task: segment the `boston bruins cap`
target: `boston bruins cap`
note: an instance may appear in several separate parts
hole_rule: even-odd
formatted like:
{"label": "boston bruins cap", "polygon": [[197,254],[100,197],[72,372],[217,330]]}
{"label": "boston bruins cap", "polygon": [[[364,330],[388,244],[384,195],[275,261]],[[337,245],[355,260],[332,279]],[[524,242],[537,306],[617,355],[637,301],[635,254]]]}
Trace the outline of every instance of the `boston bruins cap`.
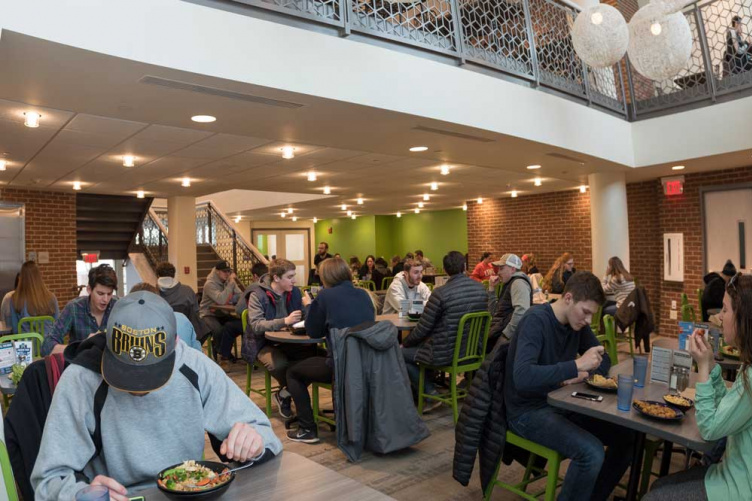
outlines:
{"label": "boston bruins cap", "polygon": [[102,360],[102,374],[104,379],[110,386],[119,390],[136,393],[155,391],[163,386],[169,381],[174,367],[177,338],[176,320],[171,306],[161,296],[145,291],[132,293],[117,301],[110,312],[106,334],[106,347]]}

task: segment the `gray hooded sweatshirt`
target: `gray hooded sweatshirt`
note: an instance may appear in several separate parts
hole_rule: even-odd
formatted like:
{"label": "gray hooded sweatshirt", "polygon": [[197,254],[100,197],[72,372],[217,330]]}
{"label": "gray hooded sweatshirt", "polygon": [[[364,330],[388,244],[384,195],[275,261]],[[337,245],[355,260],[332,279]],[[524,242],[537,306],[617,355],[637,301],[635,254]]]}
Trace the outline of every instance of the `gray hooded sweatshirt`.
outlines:
{"label": "gray hooded sweatshirt", "polygon": [[210,310],[210,306],[219,305],[235,304],[241,296],[242,292],[233,279],[223,282],[219,276],[216,269],[212,269],[203,287],[200,308],[200,316],[202,317],[214,315]]}

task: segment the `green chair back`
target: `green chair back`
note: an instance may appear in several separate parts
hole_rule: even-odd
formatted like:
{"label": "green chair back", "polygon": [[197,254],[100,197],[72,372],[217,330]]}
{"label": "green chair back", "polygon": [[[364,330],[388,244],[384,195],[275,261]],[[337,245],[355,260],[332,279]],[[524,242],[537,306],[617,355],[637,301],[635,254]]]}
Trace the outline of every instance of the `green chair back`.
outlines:
{"label": "green chair back", "polygon": [[435,284],[431,283],[425,283],[425,284],[431,292],[432,291],[434,290]]}
{"label": "green chair back", "polygon": [[612,315],[605,315],[602,319],[604,327],[605,334],[596,336],[599,342],[603,345],[611,360],[612,365],[618,364],[618,354],[616,340],[616,333],[615,320]]}
{"label": "green chair back", "polygon": [[4,442],[0,440],[0,468],[1,468],[8,500],[11,501],[18,501],[18,496],[16,486],[10,461],[6,446]]}
{"label": "green chair back", "polygon": [[365,289],[375,292],[376,290],[376,285],[374,281],[370,280],[359,280],[358,282],[358,286]]}
{"label": "green chair back", "polygon": [[40,334],[44,339],[46,332],[46,324],[52,325],[56,322],[53,316],[37,316],[35,317],[25,317],[19,320],[16,332],[21,333],[27,332]]}
{"label": "green chair back", "polygon": [[600,331],[601,320],[603,311],[603,307],[601,304],[593,315],[591,321],[591,329],[596,336]]}
{"label": "green chair back", "polygon": [[688,295],[686,293],[682,293],[681,296],[681,306],[689,305]]}
{"label": "green chair back", "polygon": [[457,367],[462,367],[462,370],[469,371],[477,370],[485,357],[492,316],[487,310],[482,312],[470,313],[463,315],[458,326],[458,330],[453,359],[453,365]]}
{"label": "green chair back", "polygon": [[682,321],[687,322],[697,322],[696,318],[695,311],[692,305],[686,304],[681,307],[681,313]]}
{"label": "green chair back", "polygon": [[490,283],[489,280],[484,280],[481,282],[485,290],[488,291],[490,287]]}
{"label": "green chair back", "polygon": [[497,298],[500,298],[503,292],[504,284],[503,282],[499,281],[495,288],[495,293]]}
{"label": "green chair back", "polygon": [[36,358],[41,356],[41,347],[44,340],[43,336],[41,334],[34,332],[24,332],[26,333],[8,335],[0,337],[0,344],[8,341],[23,340],[27,340],[31,339],[33,341],[32,346],[32,356]]}
{"label": "green chair back", "polygon": [[382,278],[382,282],[381,286],[382,290],[385,290],[389,288],[394,279],[393,275],[390,277],[386,277]]}
{"label": "green chair back", "polygon": [[702,307],[702,297],[704,292],[704,288],[699,288],[696,290],[698,302],[698,311],[702,312],[703,308]]}

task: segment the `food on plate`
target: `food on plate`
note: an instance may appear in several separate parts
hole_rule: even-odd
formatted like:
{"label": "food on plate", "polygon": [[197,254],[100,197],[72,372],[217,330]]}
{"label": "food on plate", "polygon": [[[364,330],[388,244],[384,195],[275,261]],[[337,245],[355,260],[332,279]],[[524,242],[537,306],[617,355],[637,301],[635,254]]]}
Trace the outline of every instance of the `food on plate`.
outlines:
{"label": "food on plate", "polygon": [[607,378],[599,374],[595,374],[590,380],[591,384],[595,386],[611,389],[617,389],[618,385],[617,386],[617,381],[613,378]]}
{"label": "food on plate", "polygon": [[682,407],[691,407],[692,404],[690,400],[679,395],[668,394],[663,397],[668,403],[676,405]]}
{"label": "food on plate", "polygon": [[644,401],[638,400],[633,401],[637,407],[644,413],[655,417],[667,419],[671,419],[676,417],[677,415],[675,410],[669,407],[651,403]]}
{"label": "food on plate", "polygon": [[26,369],[27,365],[19,364],[13,364],[11,368],[11,372],[9,376],[10,380],[17,386],[20,381],[22,376],[25,369]]}
{"label": "food on plate", "polygon": [[729,356],[738,358],[739,356],[739,350],[732,346],[727,346],[724,346],[721,350],[723,354]]}
{"label": "food on plate", "polygon": [[192,460],[184,462],[180,465],[163,472],[161,476],[157,481],[160,486],[170,490],[182,492],[196,492],[210,489],[229,481],[231,477],[228,473],[230,469],[226,469],[220,474]]}

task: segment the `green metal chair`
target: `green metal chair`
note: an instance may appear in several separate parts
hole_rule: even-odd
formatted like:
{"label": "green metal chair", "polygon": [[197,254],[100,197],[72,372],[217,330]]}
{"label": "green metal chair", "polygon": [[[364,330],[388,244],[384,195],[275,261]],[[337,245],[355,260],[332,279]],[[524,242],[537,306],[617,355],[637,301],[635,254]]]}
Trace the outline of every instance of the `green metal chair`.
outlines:
{"label": "green metal chair", "polygon": [[696,290],[698,302],[698,311],[702,312],[703,311],[702,304],[702,297],[704,292],[704,288],[699,288]]}
{"label": "green metal chair", "polygon": [[427,286],[430,291],[432,291],[434,290],[435,284],[431,283],[426,283],[425,285]]}
{"label": "green metal chair", "polygon": [[695,311],[692,305],[688,304],[683,304],[681,308],[681,313],[682,321],[687,322],[696,322],[696,318]]}
{"label": "green metal chair", "polygon": [[612,365],[618,364],[618,353],[616,341],[616,336],[615,319],[610,315],[604,315],[603,320],[605,334],[599,335],[595,335],[599,342],[603,345],[611,360]]}
{"label": "green metal chair", "polygon": [[[246,371],[246,393],[250,399],[251,392],[255,393],[261,396],[265,399],[265,409],[267,417],[271,418],[272,410],[272,403],[271,401],[273,392],[281,390],[279,385],[272,386],[271,379],[271,375],[264,365],[257,360],[254,360],[253,364],[248,364]],[[252,388],[252,374],[254,367],[264,372],[265,383],[263,391],[261,390]],[[246,308],[241,316],[243,330],[244,334],[246,332],[248,311]]]}
{"label": "green metal chair", "polygon": [[381,286],[382,290],[386,290],[390,287],[392,282],[394,279],[393,275],[390,277],[383,277]]}
{"label": "green metal chair", "polygon": [[484,280],[481,282],[485,290],[488,291],[490,287],[490,283],[489,280]]}
{"label": "green metal chair", "polygon": [[[454,422],[457,423],[459,414],[458,400],[467,396],[467,389],[458,389],[456,380],[458,374],[475,371],[480,368],[485,356],[492,316],[488,311],[464,314],[459,322],[452,364],[448,366],[439,366],[419,364],[420,372],[418,395],[418,413],[422,415],[424,398],[436,400],[452,406]],[[450,392],[449,396],[439,395],[431,395],[424,393],[425,375],[425,370],[433,370],[448,373],[450,380]],[[464,353],[460,352],[464,343]]]}
{"label": "green metal chair", "polygon": [[376,285],[374,281],[370,280],[359,280],[358,282],[358,286],[365,289],[375,292],[376,290]]}
{"label": "green metal chair", "polygon": [[503,282],[499,281],[495,288],[495,293],[497,298],[500,298],[503,292],[504,284]]}
{"label": "green metal chair", "polygon": [[600,331],[601,320],[603,313],[603,307],[601,304],[593,315],[591,321],[591,329],[597,336]]}
{"label": "green metal chair", "polygon": [[6,445],[3,441],[0,441],[0,468],[1,468],[8,500],[11,501],[18,501],[18,495],[12,469]]}
{"label": "green metal chair", "polygon": [[312,385],[312,405],[314,420],[318,428],[319,422],[327,423],[332,431],[336,425],[335,419],[326,416],[320,409],[319,390],[323,388],[332,392],[332,384],[315,382]]}
{"label": "green metal chair", "polygon": [[[559,469],[563,458],[558,452],[521,437],[508,430],[506,434],[506,443],[515,445],[531,453],[530,455],[522,481],[516,484],[509,484],[498,479],[498,474],[501,464],[501,458],[497,465],[493,480],[488,486],[484,494],[484,500],[490,500],[494,487],[498,486],[523,498],[530,501],[537,501],[542,494],[545,501],[555,501],[557,486],[564,480],[559,477]],[[546,477],[546,486],[544,491],[531,494],[526,492],[528,485]],[[538,469],[535,465],[537,457],[541,457],[547,460],[547,469]]]}
{"label": "green metal chair", "polygon": [[[50,325],[54,324],[55,320],[53,316],[39,316],[35,317],[25,317],[19,320],[17,327],[17,333],[27,332],[40,334],[42,337],[42,344],[46,333],[46,326],[49,322]],[[41,343],[39,346],[35,346],[39,353],[41,350]]]}
{"label": "green metal chair", "polygon": [[686,293],[682,293],[681,296],[681,306],[688,305],[689,303],[688,296]]}

